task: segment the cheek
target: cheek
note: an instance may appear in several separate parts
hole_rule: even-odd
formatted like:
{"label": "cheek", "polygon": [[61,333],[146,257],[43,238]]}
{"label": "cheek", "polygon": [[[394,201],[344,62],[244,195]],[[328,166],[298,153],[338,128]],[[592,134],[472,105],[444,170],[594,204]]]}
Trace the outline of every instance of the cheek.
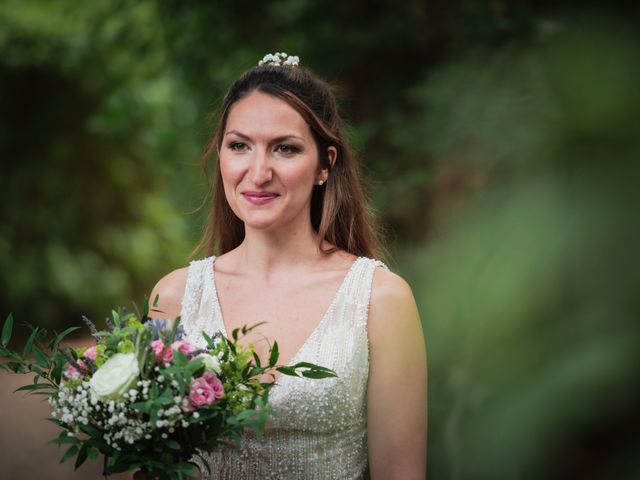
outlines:
{"label": "cheek", "polygon": [[230,161],[224,156],[220,156],[220,161],[219,159],[221,173],[224,183],[232,183],[238,180],[241,176],[242,172],[242,168],[239,162],[234,162]]}
{"label": "cheek", "polygon": [[301,164],[282,172],[282,176],[284,177],[286,183],[297,188],[305,192],[312,189],[316,174],[315,170],[309,168],[309,163],[303,164],[301,161]]}

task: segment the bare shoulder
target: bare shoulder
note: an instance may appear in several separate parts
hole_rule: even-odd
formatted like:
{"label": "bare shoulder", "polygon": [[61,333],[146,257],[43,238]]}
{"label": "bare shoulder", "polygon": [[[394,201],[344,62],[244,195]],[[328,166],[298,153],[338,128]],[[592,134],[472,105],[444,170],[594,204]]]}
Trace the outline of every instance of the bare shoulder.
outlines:
{"label": "bare shoulder", "polygon": [[150,311],[152,317],[173,320],[180,314],[182,300],[186,286],[188,267],[184,267],[173,271],[164,276],[157,282],[152,291],[149,299]]}
{"label": "bare shoulder", "polygon": [[368,328],[372,343],[376,343],[376,340],[384,339],[390,336],[404,335],[421,331],[421,324],[415,299],[411,288],[407,281],[399,275],[384,268],[376,268],[373,278],[368,323]]}
{"label": "bare shoulder", "polygon": [[399,304],[414,304],[415,302],[412,290],[409,284],[403,277],[384,268],[376,268],[373,276],[371,298],[371,310],[377,310],[380,308],[384,308],[390,304],[396,308]]}

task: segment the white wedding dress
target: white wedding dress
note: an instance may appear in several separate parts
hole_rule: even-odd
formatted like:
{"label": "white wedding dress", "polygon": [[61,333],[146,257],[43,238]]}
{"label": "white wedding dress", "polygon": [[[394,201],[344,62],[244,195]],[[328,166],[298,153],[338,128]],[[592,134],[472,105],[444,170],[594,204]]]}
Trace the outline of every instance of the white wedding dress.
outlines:
{"label": "white wedding dress", "polygon": [[[281,376],[270,392],[270,401],[277,415],[268,421],[263,438],[258,440],[250,433],[243,435],[241,451],[228,447],[221,447],[210,452],[203,452],[190,460],[202,470],[202,479],[359,479],[363,477],[367,462],[367,444],[366,399],[369,365],[369,353],[367,331],[367,320],[373,272],[377,266],[385,267],[382,262],[360,256],[350,268],[324,316],[289,364],[306,361],[333,369],[339,377],[318,380]],[[207,345],[201,334],[203,330],[211,335],[219,331],[226,335],[215,285],[214,256],[190,263],[181,314],[187,340],[201,347]]]}

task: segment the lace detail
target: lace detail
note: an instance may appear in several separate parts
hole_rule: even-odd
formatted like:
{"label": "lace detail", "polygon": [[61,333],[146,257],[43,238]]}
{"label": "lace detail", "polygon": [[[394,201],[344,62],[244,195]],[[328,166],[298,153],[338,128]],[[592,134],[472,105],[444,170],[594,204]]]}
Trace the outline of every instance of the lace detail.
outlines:
{"label": "lace detail", "polygon": [[[250,433],[244,434],[241,451],[225,447],[208,452],[202,452],[190,460],[200,467],[204,479],[290,479],[294,478],[315,479],[361,479],[367,464],[366,427],[366,395],[369,365],[369,347],[366,327],[373,274],[376,267],[386,267],[382,262],[360,256],[350,268],[323,318],[289,363],[305,360],[332,368],[337,372],[338,378],[315,380],[281,376],[271,391],[270,400],[278,416],[268,421],[263,439],[258,440]],[[214,256],[190,263],[181,316],[187,340],[199,346],[204,346],[203,330],[212,335],[218,332],[226,333],[214,281]]]}

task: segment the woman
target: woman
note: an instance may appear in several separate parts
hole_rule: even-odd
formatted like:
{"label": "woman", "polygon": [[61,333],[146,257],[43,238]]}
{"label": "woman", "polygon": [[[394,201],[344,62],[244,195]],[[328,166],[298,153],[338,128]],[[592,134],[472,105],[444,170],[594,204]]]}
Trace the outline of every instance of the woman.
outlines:
{"label": "woman", "polygon": [[204,159],[218,155],[212,213],[203,240],[210,256],[166,275],[155,287],[150,298],[160,297],[154,316],[171,319],[181,315],[188,339],[202,345],[201,330],[230,332],[236,327],[267,321],[248,338],[263,357],[268,347],[266,340],[279,342],[281,364],[305,360],[334,369],[339,377],[319,380],[279,377],[269,397],[278,415],[269,423],[264,438],[259,441],[247,433],[240,453],[230,447],[204,453],[192,460],[200,469],[202,478],[363,478],[368,461],[372,479],[424,479],[426,467],[426,360],[421,325],[411,289],[404,280],[373,259],[379,247],[369,217],[357,169],[349,149],[333,95],[328,85],[298,64],[298,58],[275,53],[237,79],[225,97],[218,126]]}

